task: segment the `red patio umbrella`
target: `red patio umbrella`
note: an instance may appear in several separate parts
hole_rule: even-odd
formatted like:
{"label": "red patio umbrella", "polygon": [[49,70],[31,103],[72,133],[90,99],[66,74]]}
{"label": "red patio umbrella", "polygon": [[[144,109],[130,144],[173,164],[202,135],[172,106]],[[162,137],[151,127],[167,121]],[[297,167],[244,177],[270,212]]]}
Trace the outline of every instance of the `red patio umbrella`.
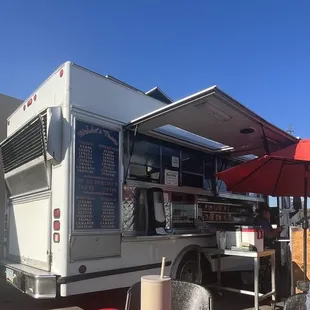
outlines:
{"label": "red patio umbrella", "polygon": [[307,215],[307,198],[310,191],[310,175],[309,171],[310,167],[310,139],[301,140],[297,143],[278,151],[242,164],[217,174],[217,176],[220,180],[224,181],[229,191],[240,192],[248,192],[257,193],[274,196],[286,196],[305,197],[304,202],[304,258],[304,281],[306,281],[307,273],[307,230],[308,226]]}

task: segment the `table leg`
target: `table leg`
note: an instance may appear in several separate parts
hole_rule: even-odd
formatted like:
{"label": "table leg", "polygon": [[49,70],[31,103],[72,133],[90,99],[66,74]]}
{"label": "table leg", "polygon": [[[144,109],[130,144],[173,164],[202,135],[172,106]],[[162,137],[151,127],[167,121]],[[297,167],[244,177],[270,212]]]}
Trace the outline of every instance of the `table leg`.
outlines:
{"label": "table leg", "polygon": [[217,255],[217,284],[220,285],[221,285],[221,255],[219,255],[221,254]]}
{"label": "table leg", "polygon": [[259,310],[259,258],[255,257],[254,260],[254,310]]}
{"label": "table leg", "polygon": [[275,303],[276,301],[276,270],[275,255],[271,255],[271,277],[272,291],[274,291],[274,294],[272,296],[272,302]]}

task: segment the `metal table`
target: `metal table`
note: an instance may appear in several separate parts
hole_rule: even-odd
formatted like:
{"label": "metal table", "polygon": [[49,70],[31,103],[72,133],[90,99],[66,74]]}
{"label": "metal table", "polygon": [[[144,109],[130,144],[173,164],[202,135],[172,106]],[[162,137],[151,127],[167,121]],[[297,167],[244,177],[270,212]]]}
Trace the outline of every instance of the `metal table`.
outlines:
{"label": "metal table", "polygon": [[[275,269],[275,250],[271,249],[260,252],[228,250],[222,250],[215,248],[203,248],[201,252],[217,255],[217,284],[208,286],[216,288],[223,290],[234,292],[242,294],[254,296],[254,310],[259,310],[259,302],[272,296],[272,306],[275,307],[276,300]],[[254,292],[250,291],[232,288],[222,286],[221,277],[221,255],[234,256],[246,257],[253,258],[254,264]],[[269,256],[271,257],[271,281],[272,285],[271,287],[271,291],[265,294],[259,293],[259,278],[260,258]]]}

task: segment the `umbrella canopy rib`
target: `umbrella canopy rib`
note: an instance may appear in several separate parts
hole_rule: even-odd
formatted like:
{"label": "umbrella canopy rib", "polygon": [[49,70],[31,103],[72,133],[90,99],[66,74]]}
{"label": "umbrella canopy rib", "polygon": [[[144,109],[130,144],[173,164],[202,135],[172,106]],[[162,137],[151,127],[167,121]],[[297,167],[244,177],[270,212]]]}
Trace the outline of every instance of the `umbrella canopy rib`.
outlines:
{"label": "umbrella canopy rib", "polygon": [[271,158],[268,158],[266,162],[262,165],[261,165],[252,171],[250,173],[240,180],[230,188],[231,190],[232,192],[233,190],[233,189],[248,179],[254,174],[261,169],[264,168],[265,165],[269,162]]}
{"label": "umbrella canopy rib", "polygon": [[281,177],[285,163],[283,160],[281,163],[281,167],[279,173],[277,177],[277,181],[275,183],[274,189],[272,193],[272,196],[275,196],[276,191],[279,183],[279,181],[281,178]]}

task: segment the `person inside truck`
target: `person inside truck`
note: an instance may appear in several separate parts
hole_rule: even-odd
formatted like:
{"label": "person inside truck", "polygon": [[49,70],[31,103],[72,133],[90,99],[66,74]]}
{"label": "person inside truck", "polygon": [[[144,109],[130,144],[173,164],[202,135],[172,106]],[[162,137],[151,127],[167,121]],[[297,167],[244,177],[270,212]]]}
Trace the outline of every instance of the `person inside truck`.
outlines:
{"label": "person inside truck", "polygon": [[254,220],[254,225],[257,226],[261,226],[264,231],[264,243],[266,247],[273,248],[274,246],[274,242],[280,235],[283,230],[283,227],[281,226],[275,229],[272,226],[270,222],[271,213],[270,208],[267,204],[263,204],[265,205],[262,205],[258,208],[257,213],[258,213]]}

